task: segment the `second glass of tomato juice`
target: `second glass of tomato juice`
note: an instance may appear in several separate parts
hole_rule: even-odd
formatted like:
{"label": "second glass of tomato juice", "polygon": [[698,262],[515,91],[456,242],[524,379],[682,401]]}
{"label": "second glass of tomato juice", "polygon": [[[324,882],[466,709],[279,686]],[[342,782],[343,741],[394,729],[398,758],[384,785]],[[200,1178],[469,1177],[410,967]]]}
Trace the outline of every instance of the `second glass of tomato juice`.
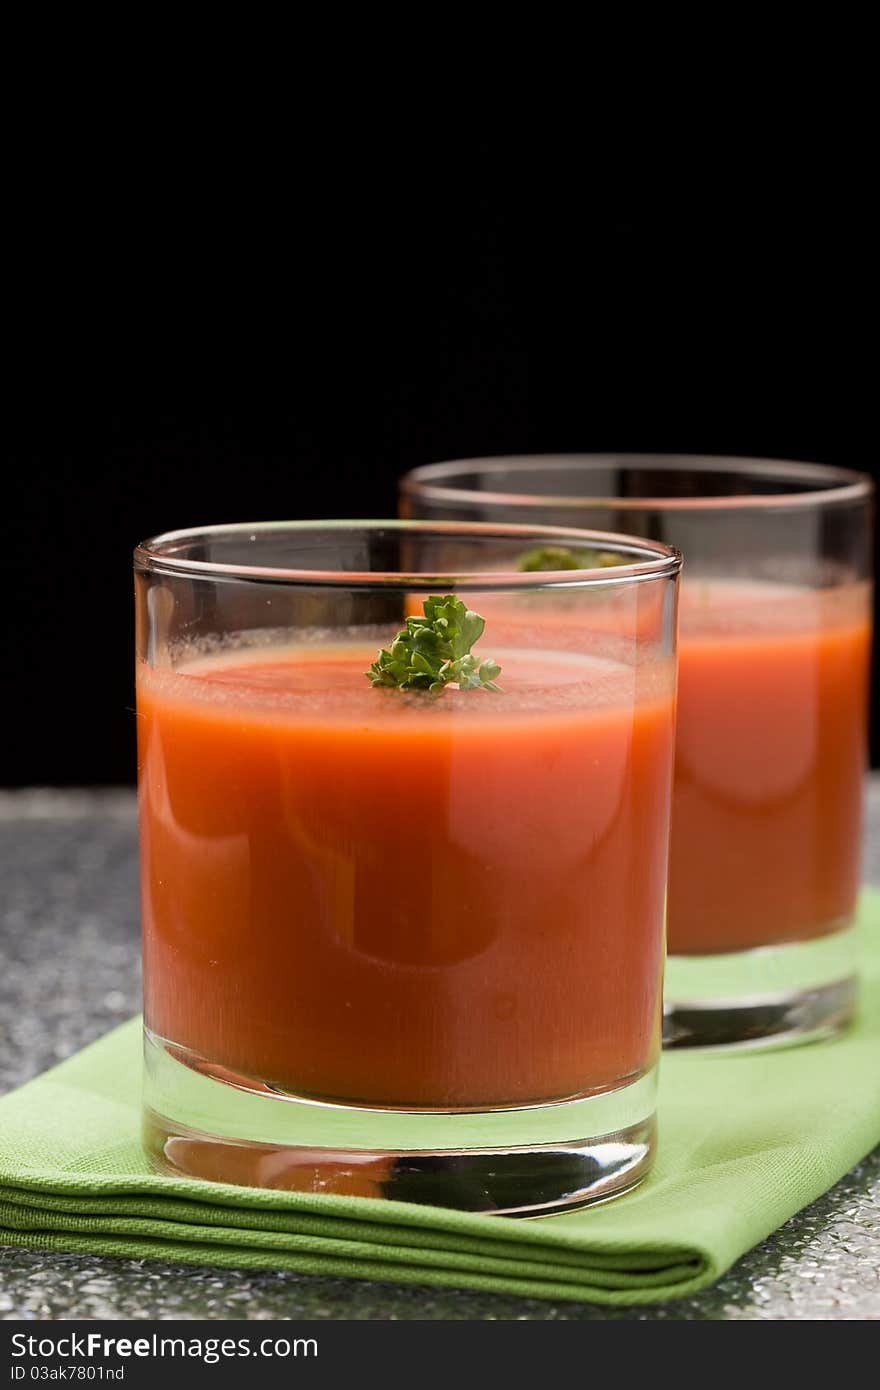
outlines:
{"label": "second glass of tomato juice", "polygon": [[[675,613],[680,556],[664,545],[554,528],[424,522],[306,522],[219,527],[162,535],[136,549],[138,733],[145,997],[145,1142],[156,1165],[210,1179],[270,1187],[366,1195],[525,1215],[606,1198],[639,1182],[653,1154],[675,690]],[[553,545],[614,554],[616,566],[524,574],[516,563],[525,550]]]}
{"label": "second glass of tomato juice", "polygon": [[[680,612],[678,713],[669,884],[666,1040],[670,1045],[768,1045],[826,1036],[846,1023],[854,1010],[856,978],[854,916],[858,886],[862,790],[867,751],[867,693],[871,632],[871,481],[860,473],[818,465],[748,459],[651,455],[566,455],[464,460],[417,469],[403,481],[403,512],[411,516],[600,527],[663,540],[681,550],[685,559]],[[520,564],[559,563],[536,553]]]}

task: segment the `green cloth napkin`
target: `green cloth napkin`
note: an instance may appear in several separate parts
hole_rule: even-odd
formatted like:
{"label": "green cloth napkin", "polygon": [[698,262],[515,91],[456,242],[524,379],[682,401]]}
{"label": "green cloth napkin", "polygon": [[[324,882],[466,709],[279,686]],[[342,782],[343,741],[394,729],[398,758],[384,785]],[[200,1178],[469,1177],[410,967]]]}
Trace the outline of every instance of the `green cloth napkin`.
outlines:
{"label": "green cloth napkin", "polygon": [[136,1019],[0,1101],[0,1241],[37,1248],[249,1268],[270,1268],[622,1305],[665,1300],[691,1293],[715,1281],[735,1259],[828,1188],[880,1140],[880,893],[866,891],[861,903],[864,985],[859,1020],[846,1035],[833,1041],[768,1053],[732,1054],[670,1053],[663,1058],[660,1094],[660,1143],[656,1167],[644,1185],[613,1203],[529,1222],[370,1199],[264,1191],[154,1175],[139,1146],[140,1030]]}

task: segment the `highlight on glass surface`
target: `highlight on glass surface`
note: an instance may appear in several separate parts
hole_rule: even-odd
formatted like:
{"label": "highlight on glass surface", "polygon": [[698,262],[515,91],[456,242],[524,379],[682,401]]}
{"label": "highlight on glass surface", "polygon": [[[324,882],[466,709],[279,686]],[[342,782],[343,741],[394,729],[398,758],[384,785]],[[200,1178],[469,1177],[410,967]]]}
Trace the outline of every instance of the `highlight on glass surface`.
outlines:
{"label": "highlight on glass surface", "polygon": [[[526,1215],[605,1198],[635,1185],[650,1167],[654,1145],[675,687],[675,613],[680,557],[667,546],[567,529],[394,521],[276,523],[168,533],[136,549],[137,689],[145,1013],[145,1142],[156,1166],[205,1178],[261,1186],[364,1195]],[[554,550],[615,559],[575,568],[522,570],[522,556]]]}
{"label": "highlight on glass surface", "polygon": [[602,527],[673,544],[684,556],[680,612],[679,687],[669,890],[665,1041],[671,1045],[772,1044],[831,1035],[851,1019],[856,999],[857,954],[853,920],[858,888],[871,629],[872,483],[860,473],[818,465],[748,459],[651,455],[552,455],[454,461],[417,469],[402,480],[402,514],[411,517]]}

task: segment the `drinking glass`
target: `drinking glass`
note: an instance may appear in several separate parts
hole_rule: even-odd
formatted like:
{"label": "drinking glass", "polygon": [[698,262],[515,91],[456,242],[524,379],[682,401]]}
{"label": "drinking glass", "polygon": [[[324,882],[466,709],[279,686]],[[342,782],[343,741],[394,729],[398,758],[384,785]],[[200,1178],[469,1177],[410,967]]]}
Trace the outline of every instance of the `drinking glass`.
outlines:
{"label": "drinking glass", "polygon": [[828,1035],[851,1019],[856,997],[856,937],[852,927],[858,887],[871,621],[871,481],[859,473],[817,465],[748,459],[642,455],[570,455],[467,460],[419,468],[402,480],[402,512],[407,516],[608,527],[675,545],[685,556],[680,611],[680,670],[669,889],[665,1041],[673,1045],[769,1044]]}
{"label": "drinking glass", "polygon": [[[663,545],[567,529],[391,521],[286,523],[211,527],[162,535],[137,548],[137,700],[145,1009],[145,1144],[159,1168],[248,1185],[395,1198],[482,1211],[531,1214],[605,1198],[638,1183],[653,1156],[674,713],[677,553]],[[518,568],[524,554],[549,545],[613,553],[616,566],[530,573]]]}

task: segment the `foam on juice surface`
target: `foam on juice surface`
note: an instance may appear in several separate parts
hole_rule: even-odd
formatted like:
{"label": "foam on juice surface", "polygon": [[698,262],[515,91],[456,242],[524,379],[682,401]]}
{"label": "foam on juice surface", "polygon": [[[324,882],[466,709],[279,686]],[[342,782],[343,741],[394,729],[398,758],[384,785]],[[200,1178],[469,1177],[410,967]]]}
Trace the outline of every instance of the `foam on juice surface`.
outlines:
{"label": "foam on juice surface", "polygon": [[553,715],[630,706],[636,701],[668,699],[673,688],[674,672],[670,658],[658,658],[632,665],[600,654],[590,655],[557,650],[537,651],[493,646],[485,652],[501,664],[501,693],[446,688],[440,696],[372,687],[365,674],[378,649],[375,642],[289,644],[231,649],[188,657],[172,668],[141,665],[137,679],[159,698],[191,700],[229,709],[245,707],[271,715],[335,717],[368,724],[419,720],[490,721],[524,715]]}
{"label": "foam on juice surface", "polygon": [[680,596],[680,628],[683,636],[767,635],[772,636],[858,626],[869,619],[871,594],[869,583],[864,582],[818,588],[749,580],[706,580],[693,576],[682,584]]}

